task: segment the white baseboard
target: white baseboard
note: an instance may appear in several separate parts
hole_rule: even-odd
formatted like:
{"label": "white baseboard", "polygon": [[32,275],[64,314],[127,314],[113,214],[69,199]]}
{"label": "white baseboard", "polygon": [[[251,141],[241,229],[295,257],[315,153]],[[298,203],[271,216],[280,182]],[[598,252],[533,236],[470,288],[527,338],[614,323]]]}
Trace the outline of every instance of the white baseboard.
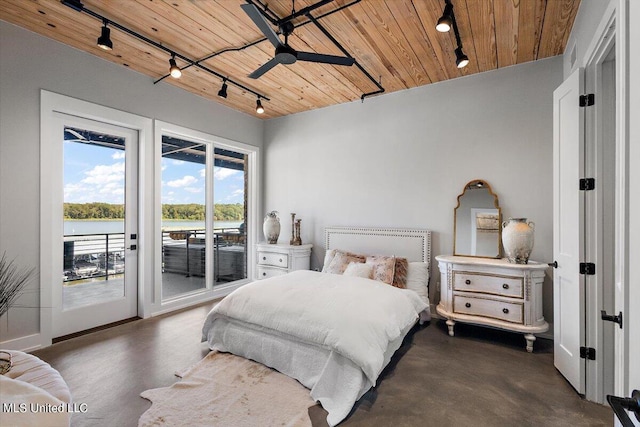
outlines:
{"label": "white baseboard", "polygon": [[40,332],[39,334],[34,334],[1,342],[0,343],[0,349],[13,350],[21,351],[25,352],[29,352],[33,351],[42,347],[41,336]]}

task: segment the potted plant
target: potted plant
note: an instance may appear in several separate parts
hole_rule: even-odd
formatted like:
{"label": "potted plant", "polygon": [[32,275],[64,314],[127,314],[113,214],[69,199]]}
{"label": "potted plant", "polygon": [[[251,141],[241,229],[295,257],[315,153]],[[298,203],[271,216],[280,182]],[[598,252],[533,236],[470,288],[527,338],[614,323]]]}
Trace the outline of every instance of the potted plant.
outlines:
{"label": "potted plant", "polygon": [[14,260],[8,260],[4,252],[0,260],[0,317],[5,314],[21,293],[23,289],[29,281],[34,269],[19,269],[15,264]]}

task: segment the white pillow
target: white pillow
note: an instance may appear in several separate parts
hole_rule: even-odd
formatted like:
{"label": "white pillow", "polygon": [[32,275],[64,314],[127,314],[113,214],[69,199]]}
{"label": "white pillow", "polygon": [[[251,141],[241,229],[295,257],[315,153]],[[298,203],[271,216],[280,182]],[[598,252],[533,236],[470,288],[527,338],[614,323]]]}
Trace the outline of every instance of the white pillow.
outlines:
{"label": "white pillow", "polygon": [[325,254],[323,266],[321,271],[326,274],[329,265],[335,256],[336,251],[335,249],[331,249],[326,251]]}
{"label": "white pillow", "polygon": [[429,304],[428,288],[429,274],[428,264],[422,262],[409,262],[407,275],[406,288],[415,291],[425,303]]}
{"label": "white pillow", "polygon": [[350,262],[343,274],[343,275],[347,276],[351,276],[367,278],[371,279],[373,272],[373,265],[364,263]]}

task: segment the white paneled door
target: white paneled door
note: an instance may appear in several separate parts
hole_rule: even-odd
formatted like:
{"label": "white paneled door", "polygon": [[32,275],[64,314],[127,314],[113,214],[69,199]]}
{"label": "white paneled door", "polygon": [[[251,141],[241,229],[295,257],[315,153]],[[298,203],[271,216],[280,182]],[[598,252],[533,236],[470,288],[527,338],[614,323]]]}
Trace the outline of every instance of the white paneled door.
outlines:
{"label": "white paneled door", "polygon": [[554,179],[553,212],[554,234],[554,258],[558,265],[554,272],[554,365],[579,393],[585,394],[585,359],[580,358],[580,347],[584,345],[585,306],[584,277],[580,274],[579,265],[582,259],[584,236],[583,220],[584,216],[584,202],[582,193],[579,189],[579,179],[583,177],[584,165],[584,113],[578,105],[583,86],[583,69],[578,69],[554,91],[553,136]]}

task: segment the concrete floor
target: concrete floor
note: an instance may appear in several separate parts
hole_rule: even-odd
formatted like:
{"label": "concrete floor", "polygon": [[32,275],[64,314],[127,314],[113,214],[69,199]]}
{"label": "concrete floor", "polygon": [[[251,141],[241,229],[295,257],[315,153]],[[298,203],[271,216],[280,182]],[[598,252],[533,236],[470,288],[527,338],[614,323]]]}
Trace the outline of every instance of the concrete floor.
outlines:
{"label": "concrete floor", "polygon": [[[124,297],[124,277],[121,273],[120,275],[110,276],[108,280],[101,278],[89,279],[79,282],[70,282],[63,287],[63,301],[65,309],[69,309],[104,302]],[[185,274],[164,272],[162,275],[162,286],[163,298],[168,299],[183,294],[199,290],[206,287],[204,277],[198,276],[191,276],[187,277]]]}
{"label": "concrete floor", "polygon": [[[378,385],[357,402],[351,414],[340,426],[439,426],[609,426],[613,424],[613,414],[609,407],[583,400],[553,367],[553,342],[538,338],[533,354],[525,352],[523,335],[460,324],[456,324],[456,337],[449,337],[444,322],[434,320],[428,325],[413,330],[381,376]],[[34,352],[61,372],[71,389],[75,403],[87,403],[88,413],[73,414],[72,426],[136,426],[138,418],[151,404],[138,395],[146,389],[167,386],[177,381],[174,372],[198,361],[208,353],[206,344],[199,342],[202,324],[213,302],[175,313],[143,320],[138,320],[64,341]],[[324,409],[315,405],[309,411],[313,427],[326,426]]]}

